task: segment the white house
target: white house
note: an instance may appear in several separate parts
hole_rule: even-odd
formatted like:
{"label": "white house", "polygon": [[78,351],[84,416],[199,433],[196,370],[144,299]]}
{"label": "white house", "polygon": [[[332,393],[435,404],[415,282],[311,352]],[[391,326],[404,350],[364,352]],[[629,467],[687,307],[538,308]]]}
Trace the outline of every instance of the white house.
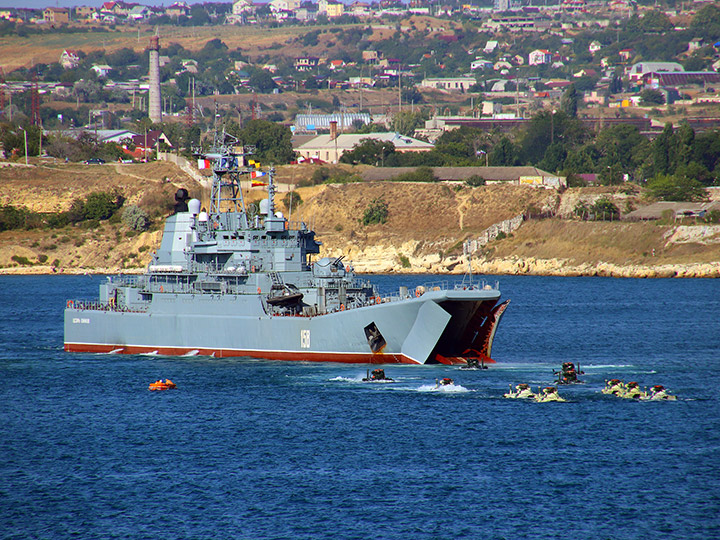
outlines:
{"label": "white house", "polygon": [[475,85],[477,81],[474,77],[457,77],[455,78],[426,78],[420,83],[420,87],[438,89],[450,91],[458,91],[465,92]]}
{"label": "white house", "polygon": [[111,66],[107,65],[102,65],[94,64],[91,68],[91,70],[95,72],[99,79],[100,78],[107,77],[109,73],[113,69]]}
{"label": "white house", "polygon": [[589,46],[589,50],[590,54],[594,55],[597,52],[602,48],[602,44],[599,41],[595,40],[591,42]]}
{"label": "white house", "polygon": [[369,139],[384,142],[390,142],[394,145],[397,152],[427,152],[434,148],[433,144],[422,141],[393,132],[379,132],[381,133],[358,134],[328,134],[320,135],[301,145],[295,149],[299,155],[306,159],[314,158],[329,162],[337,163],[344,153],[350,151],[356,146]]}
{"label": "white house", "polygon": [[532,51],[529,55],[528,60],[528,65],[538,65],[547,64],[551,62],[552,58],[552,54],[550,51],[542,49]]}
{"label": "white house", "polygon": [[139,21],[144,20],[150,17],[151,13],[148,7],[144,6],[134,6],[130,11],[127,16],[128,20]]}
{"label": "white house", "polygon": [[646,73],[684,72],[684,68],[681,64],[674,62],[640,62],[635,64],[630,68],[629,77],[631,81],[641,80]]}
{"label": "white house", "polygon": [[491,68],[493,67],[493,63],[487,60],[481,59],[476,59],[471,63],[470,68],[472,70]]}
{"label": "white house", "polygon": [[494,51],[498,46],[498,41],[494,40],[488,40],[483,50],[484,52],[488,54]]}
{"label": "white house", "polygon": [[71,69],[77,67],[79,64],[80,59],[79,54],[74,50],[70,49],[66,49],[62,52],[59,63],[65,69]]}

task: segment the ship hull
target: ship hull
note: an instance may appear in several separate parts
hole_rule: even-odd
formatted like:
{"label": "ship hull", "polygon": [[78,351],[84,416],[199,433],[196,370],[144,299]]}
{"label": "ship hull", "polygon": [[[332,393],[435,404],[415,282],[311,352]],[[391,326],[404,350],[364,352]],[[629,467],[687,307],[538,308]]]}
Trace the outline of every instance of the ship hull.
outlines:
{"label": "ship hull", "polygon": [[249,295],[194,295],[172,294],[158,295],[146,311],[123,311],[111,309],[85,309],[79,305],[69,306],[65,312],[65,351],[76,352],[171,355],[178,356],[251,357],[271,360],[382,364],[387,363],[465,363],[468,348],[481,354],[484,361],[491,362],[492,337],[499,318],[493,320],[487,315],[497,308],[498,291],[430,291],[421,297],[395,301],[315,316],[269,316],[263,311],[260,299]]}

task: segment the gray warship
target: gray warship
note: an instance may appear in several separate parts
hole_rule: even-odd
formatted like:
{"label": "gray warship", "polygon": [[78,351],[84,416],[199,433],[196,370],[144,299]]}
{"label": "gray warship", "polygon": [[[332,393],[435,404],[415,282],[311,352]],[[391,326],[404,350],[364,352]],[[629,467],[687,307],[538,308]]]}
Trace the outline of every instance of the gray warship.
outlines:
{"label": "gray warship", "polygon": [[[240,356],[274,360],[343,362],[348,363],[435,363],[469,365],[493,362],[491,354],[496,328],[510,300],[500,303],[499,287],[472,280],[462,285],[428,285],[381,295],[371,282],[359,276],[342,257],[319,257],[321,243],[304,222],[292,222],[275,209],[274,169],[261,169],[251,160],[252,150],[223,132],[211,150],[198,156],[212,165],[212,186],[209,212],[195,199],[188,199],[185,189],[178,190],[174,214],[167,218],[160,246],[143,275],[121,275],[109,277],[99,286],[99,297],[93,300],[69,299],[64,314],[64,349],[69,352],[79,352],[228,357]],[[240,180],[259,177],[268,192],[261,205],[245,204]]]}

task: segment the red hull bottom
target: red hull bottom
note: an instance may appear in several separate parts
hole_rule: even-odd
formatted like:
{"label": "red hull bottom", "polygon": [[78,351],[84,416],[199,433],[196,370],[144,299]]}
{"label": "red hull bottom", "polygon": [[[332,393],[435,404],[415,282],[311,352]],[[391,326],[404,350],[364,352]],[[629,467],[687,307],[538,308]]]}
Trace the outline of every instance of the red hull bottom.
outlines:
{"label": "red hull bottom", "polygon": [[[76,352],[114,354],[154,354],[166,356],[209,356],[217,358],[242,357],[248,357],[268,360],[322,362],[376,364],[418,364],[403,354],[369,353],[338,353],[316,352],[266,351],[254,351],[227,349],[194,349],[174,347],[119,346],[115,345],[65,343],[63,348],[67,352]],[[467,363],[466,359],[462,357],[444,357],[439,354],[433,359],[439,363],[450,365],[463,365]],[[487,363],[496,363],[487,356],[483,361]]]}
{"label": "red hull bottom", "polygon": [[418,363],[401,354],[345,353],[274,351],[262,351],[223,349],[195,349],[172,347],[119,346],[115,345],[64,343],[65,352],[73,352],[127,354],[154,354],[166,356],[211,356],[216,358],[247,357],[270,360],[349,363],[380,364],[415,364]]}

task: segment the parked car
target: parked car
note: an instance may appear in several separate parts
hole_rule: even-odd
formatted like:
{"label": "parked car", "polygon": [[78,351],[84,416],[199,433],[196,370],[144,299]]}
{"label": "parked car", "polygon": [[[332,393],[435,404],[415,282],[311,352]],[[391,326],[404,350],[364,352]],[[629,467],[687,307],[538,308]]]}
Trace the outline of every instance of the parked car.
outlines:
{"label": "parked car", "polygon": [[105,162],[105,160],[101,158],[91,158],[84,161],[85,164],[104,164]]}

